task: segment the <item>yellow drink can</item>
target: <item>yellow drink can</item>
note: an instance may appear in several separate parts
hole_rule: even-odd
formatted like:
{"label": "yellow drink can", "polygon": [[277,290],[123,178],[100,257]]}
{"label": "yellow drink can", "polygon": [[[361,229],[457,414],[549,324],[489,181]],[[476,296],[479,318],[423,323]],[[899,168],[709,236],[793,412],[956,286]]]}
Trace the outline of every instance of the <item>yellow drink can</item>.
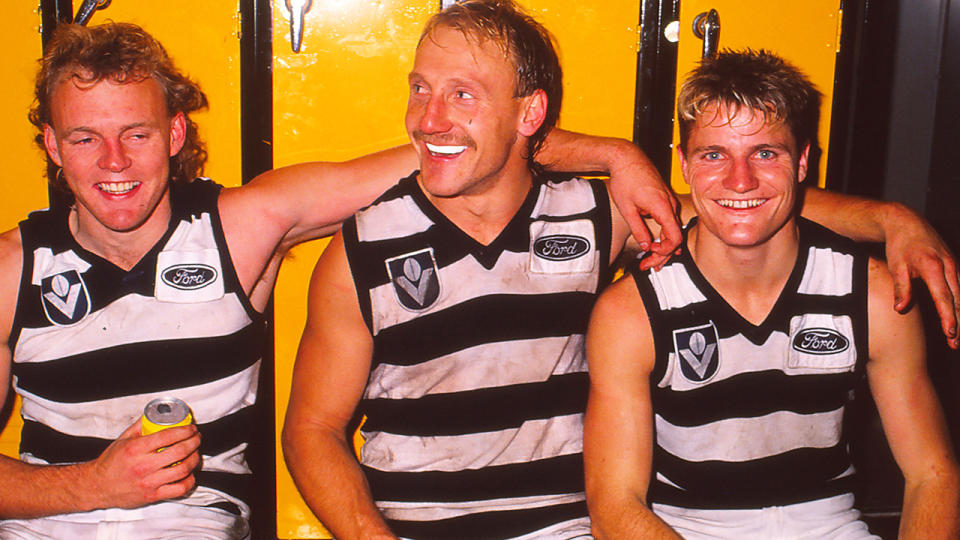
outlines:
{"label": "yellow drink can", "polygon": [[165,397],[152,400],[146,406],[141,421],[141,435],[148,435],[169,428],[189,425],[194,420],[187,404],[179,398]]}

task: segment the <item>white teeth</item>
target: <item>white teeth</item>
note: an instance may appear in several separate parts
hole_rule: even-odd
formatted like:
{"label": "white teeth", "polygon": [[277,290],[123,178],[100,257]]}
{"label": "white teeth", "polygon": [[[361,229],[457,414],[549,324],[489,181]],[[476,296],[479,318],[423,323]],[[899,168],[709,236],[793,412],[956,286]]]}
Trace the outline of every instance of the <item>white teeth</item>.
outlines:
{"label": "white teeth", "polygon": [[729,199],[721,199],[715,201],[722,207],[737,209],[742,209],[753,208],[762,205],[767,199],[734,200]]}
{"label": "white teeth", "polygon": [[451,155],[460,153],[466,150],[467,146],[443,146],[426,143],[426,147],[431,153],[447,155]]}
{"label": "white teeth", "polygon": [[141,184],[140,182],[132,181],[126,182],[102,183],[97,184],[97,187],[102,191],[113,194],[122,194],[130,191]]}

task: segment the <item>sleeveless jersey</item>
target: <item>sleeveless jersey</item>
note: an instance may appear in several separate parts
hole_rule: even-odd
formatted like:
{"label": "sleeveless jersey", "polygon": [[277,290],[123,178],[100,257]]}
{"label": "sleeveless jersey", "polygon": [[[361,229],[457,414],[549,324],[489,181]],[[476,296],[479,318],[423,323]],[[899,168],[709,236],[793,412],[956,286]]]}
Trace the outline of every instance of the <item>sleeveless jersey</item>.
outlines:
{"label": "sleeveless jersey", "polygon": [[485,247],[460,230],[431,204],[416,183],[416,172],[344,224],[343,237],[361,308],[375,345],[369,379],[360,407],[366,418],[361,459],[374,499],[396,534],[406,537],[441,538],[514,537],[572,519],[586,519],[582,461],[582,427],[587,385],[584,340],[589,313],[599,288],[609,280],[610,209],[604,183],[577,179],[536,184],[510,223],[494,241]]}
{"label": "sleeveless jersey", "polygon": [[199,487],[186,503],[195,498],[246,515],[251,472],[245,460],[266,325],[244,294],[228,253],[216,206],[220,185],[198,179],[188,185],[170,185],[172,213],[169,230],[135,266],[127,272],[79,246],[67,226],[69,209],[36,211],[20,224],[24,264],[10,343],[14,389],[22,398],[21,459],[34,464],[60,464],[87,461],[96,458],[123,430],[139,419],[148,401],[169,395],[186,401],[202,434],[202,470],[197,473]]}
{"label": "sleeveless jersey", "polygon": [[799,219],[800,245],[795,267],[771,312],[758,327],[746,321],[707,283],[686,250],[659,271],[640,272],[635,264],[631,270],[648,313],[655,343],[656,361],[650,380],[656,434],[650,502],[690,508],[755,508],[786,505],[850,492],[853,471],[842,419],[857,378],[861,376],[867,352],[867,260],[852,242],[806,220]]}

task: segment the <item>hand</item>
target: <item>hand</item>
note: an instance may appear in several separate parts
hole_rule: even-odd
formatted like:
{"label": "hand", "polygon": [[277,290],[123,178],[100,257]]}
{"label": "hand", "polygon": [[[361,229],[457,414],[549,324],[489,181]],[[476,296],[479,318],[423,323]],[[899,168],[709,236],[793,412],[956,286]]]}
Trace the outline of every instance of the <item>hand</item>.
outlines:
{"label": "hand", "polygon": [[88,464],[92,487],[99,493],[99,508],[135,508],[154,502],[182,496],[194,488],[195,480],[192,472],[200,463],[199,447],[200,435],[195,425],[171,428],[146,436],[140,435],[140,421],[138,420],[109,445],[99,457]]}
{"label": "hand", "polygon": [[948,345],[954,349],[960,348],[960,333],[957,328],[960,317],[960,276],[955,258],[935,230],[924,220],[912,211],[903,207],[909,214],[902,219],[891,220],[891,226],[887,232],[886,253],[887,263],[894,280],[895,309],[902,312],[909,306],[911,299],[911,279],[919,277],[925,282],[936,307]]}
{"label": "hand", "polygon": [[[641,263],[641,268],[660,267],[679,249],[682,238],[677,212],[678,204],[675,196],[662,180],[648,161],[644,161],[648,166],[639,166],[620,171],[611,171],[609,187],[613,199],[621,215],[629,226],[632,234],[642,250],[652,252]],[[644,220],[645,216],[653,218],[661,227],[658,241],[654,241]]]}

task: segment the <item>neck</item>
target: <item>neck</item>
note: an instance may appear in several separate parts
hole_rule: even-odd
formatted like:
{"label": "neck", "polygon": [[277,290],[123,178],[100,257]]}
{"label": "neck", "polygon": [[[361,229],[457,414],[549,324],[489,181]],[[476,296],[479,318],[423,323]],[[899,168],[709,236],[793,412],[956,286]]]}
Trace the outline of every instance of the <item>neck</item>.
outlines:
{"label": "neck", "polygon": [[123,270],[129,270],[157,243],[167,230],[171,214],[168,204],[157,208],[145,223],[129,231],[118,231],[107,228],[88,213],[78,210],[76,206],[70,212],[68,222],[71,234],[82,248],[109,261]]}
{"label": "neck", "polygon": [[475,190],[453,197],[437,197],[423,190],[430,202],[453,223],[467,234],[483,245],[487,245],[495,240],[517,213],[530,191],[533,181],[532,174],[523,161],[520,166],[502,170],[497,176],[477,186]]}
{"label": "neck", "polygon": [[740,315],[753,324],[759,324],[765,319],[775,304],[792,272],[798,255],[799,246],[798,231],[795,221],[790,221],[768,240],[760,245],[745,247],[727,245],[699,224],[692,228],[688,237],[688,249],[699,270],[713,287]]}

